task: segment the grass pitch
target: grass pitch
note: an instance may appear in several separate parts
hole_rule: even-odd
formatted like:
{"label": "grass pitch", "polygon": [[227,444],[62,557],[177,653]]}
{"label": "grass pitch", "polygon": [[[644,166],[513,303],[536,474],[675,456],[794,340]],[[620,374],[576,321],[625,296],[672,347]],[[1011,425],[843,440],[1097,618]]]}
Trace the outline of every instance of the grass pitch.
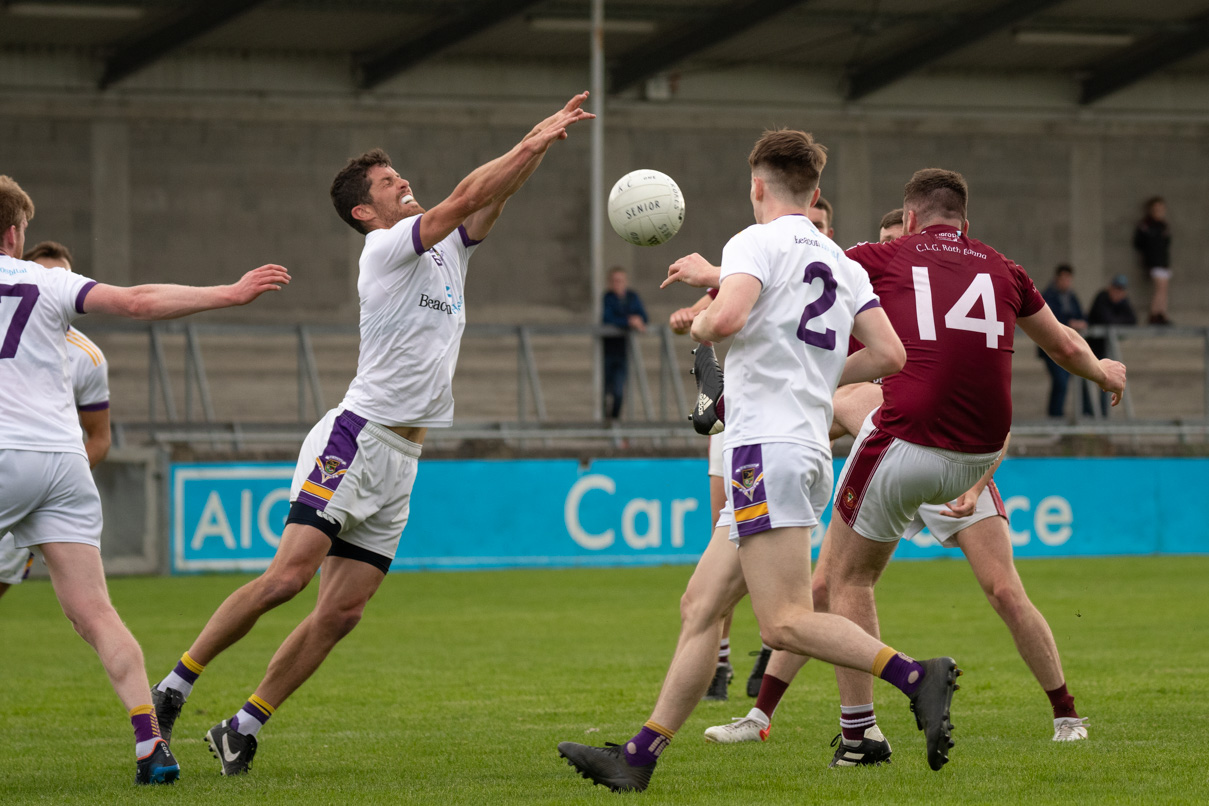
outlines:
{"label": "grass pitch", "polygon": [[[883,683],[877,686],[879,722],[894,746],[894,764],[878,769],[829,770],[830,740],[838,730],[838,702],[830,666],[809,664],[779,708],[770,741],[759,745],[706,745],[701,731],[748,711],[743,685],[758,638],[749,605],[740,605],[732,634],[737,674],[729,703],[702,703],[673,743],[645,794],[620,796],[590,785],[555,755],[558,741],[623,741],[635,732],[651,709],[677,636],[678,599],[692,568],[403,574],[387,579],[359,627],[265,728],[252,774],[223,780],[201,737],[211,725],[235,712],[256,685],[275,646],[313,603],[314,588],[264,618],[248,638],[207,667],[175,730],[183,778],[175,787],[134,788],[130,727],[91,650],[73,634],[45,582],[29,582],[0,599],[0,803],[43,803],[456,804],[613,803],[619,797],[652,804],[949,803],[1185,803],[1209,800],[1204,737],[1209,724],[1209,558],[1133,558],[1019,562],[1031,597],[1051,622],[1080,713],[1091,718],[1089,742],[1053,744],[1049,706],[962,561],[893,563],[878,590],[883,632],[890,644],[916,655],[953,654],[966,672],[953,706],[957,745],[942,772],[930,772],[904,697]],[[144,647],[152,681],[166,673],[217,605],[244,577],[114,579],[110,586],[116,605]]]}

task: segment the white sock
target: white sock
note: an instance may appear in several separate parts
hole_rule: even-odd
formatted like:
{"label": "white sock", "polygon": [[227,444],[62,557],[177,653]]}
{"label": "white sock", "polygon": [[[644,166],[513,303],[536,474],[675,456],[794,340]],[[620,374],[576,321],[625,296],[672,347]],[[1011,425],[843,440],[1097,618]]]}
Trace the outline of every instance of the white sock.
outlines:
{"label": "white sock", "polygon": [[142,759],[153,751],[157,743],[164,740],[159,735],[154,738],[138,742],[136,742],[135,752],[138,759]]}
{"label": "white sock", "polygon": [[193,686],[193,684],[185,680],[172,670],[161,682],[157,684],[156,689],[162,691],[169,689],[174,689],[180,692],[186,699],[190,696]]}
{"label": "white sock", "polygon": [[729,664],[729,658],[731,653],[729,639],[725,638],[721,640],[720,645],[717,664],[720,665],[724,665]]}
{"label": "white sock", "polygon": [[770,723],[770,718],[760,709],[753,707],[746,717],[760,724],[762,728],[767,728]]}
{"label": "white sock", "polygon": [[235,723],[233,726],[239,734],[255,736],[264,724],[254,715],[250,713],[245,709],[241,709],[235,716]]}
{"label": "white sock", "polygon": [[768,645],[767,644],[762,642],[762,651],[773,651],[773,648]]}

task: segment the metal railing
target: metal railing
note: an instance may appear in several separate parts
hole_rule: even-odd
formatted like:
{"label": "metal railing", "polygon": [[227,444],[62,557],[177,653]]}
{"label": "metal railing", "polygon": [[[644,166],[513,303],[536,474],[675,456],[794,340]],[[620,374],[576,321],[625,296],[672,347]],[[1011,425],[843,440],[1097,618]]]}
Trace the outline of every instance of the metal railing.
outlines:
{"label": "metal railing", "polygon": [[[298,441],[333,402],[325,398],[314,343],[316,337],[333,336],[358,337],[357,325],[155,323],[109,321],[89,324],[88,334],[103,341],[107,334],[145,335],[147,342],[147,421],[116,420],[113,424],[115,444],[130,444],[138,433],[148,442],[163,444],[180,442],[222,444],[241,449],[250,444],[272,444]],[[546,442],[555,437],[620,441],[633,438],[660,440],[693,435],[680,418],[690,409],[684,386],[686,375],[677,361],[674,335],[667,326],[653,326],[644,334],[603,325],[545,324],[528,325],[467,324],[465,339],[514,340],[516,353],[517,392],[515,421],[461,424],[431,432],[429,440],[498,439],[540,439]],[[298,421],[269,423],[246,420],[220,420],[216,414],[202,343],[205,336],[242,337],[259,342],[269,337],[290,337],[294,342]],[[535,338],[590,337],[597,351],[605,337],[625,337],[628,354],[627,372],[626,421],[605,427],[599,422],[553,422],[547,408],[547,397],[534,346]],[[642,342],[657,341],[659,399],[652,394]],[[183,360],[171,361],[165,343],[167,337],[183,338]],[[183,416],[172,381],[173,370],[184,370]],[[590,358],[585,356],[585,374],[591,370]],[[599,416],[600,406],[593,402],[590,409]]]}
{"label": "metal railing", "polygon": [[[271,325],[101,322],[88,324],[88,334],[101,338],[110,333],[143,334],[147,337],[148,419],[144,422],[115,420],[115,444],[193,443],[242,449],[250,445],[297,443],[333,401],[326,400],[315,350],[315,338],[337,335],[353,339],[359,334],[356,325]],[[432,430],[428,440],[439,442],[471,440],[539,441],[549,446],[551,440],[600,441],[649,440],[655,444],[695,438],[682,417],[689,409],[685,375],[677,358],[677,349],[687,349],[686,340],[677,341],[667,326],[654,326],[644,335],[607,326],[541,324],[537,325],[469,324],[464,335],[469,339],[513,340],[517,355],[516,419],[483,422],[459,421],[453,428]],[[207,336],[288,337],[294,341],[296,358],[297,422],[258,422],[251,420],[218,420],[201,342]],[[606,426],[598,420],[576,421],[551,417],[547,405],[548,394],[536,355],[535,340],[563,337],[590,337],[598,351],[602,337],[626,337],[629,354],[625,420]],[[1121,406],[1107,419],[1094,404],[1091,418],[1083,414],[1077,398],[1066,421],[1017,419],[1012,432],[1021,437],[1092,435],[1111,438],[1174,437],[1182,441],[1209,439],[1209,327],[1098,326],[1088,329],[1087,336],[1105,338],[1108,356],[1121,358],[1123,341],[1193,339],[1200,341],[1203,394],[1201,417],[1138,418],[1135,408],[1133,386],[1127,388]],[[170,362],[164,341],[168,337],[183,338],[183,414],[172,384],[173,368],[180,372],[182,361]],[[643,345],[657,341],[659,391],[656,399],[646,370]],[[1095,404],[1098,388],[1084,380]],[[584,355],[585,374],[591,361]],[[600,413],[595,400],[590,411]]]}

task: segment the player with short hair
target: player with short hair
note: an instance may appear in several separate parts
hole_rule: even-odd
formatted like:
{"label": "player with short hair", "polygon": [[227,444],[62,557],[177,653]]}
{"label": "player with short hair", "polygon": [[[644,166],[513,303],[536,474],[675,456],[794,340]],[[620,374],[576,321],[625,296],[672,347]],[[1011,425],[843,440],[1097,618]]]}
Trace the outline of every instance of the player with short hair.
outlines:
{"label": "player with short hair", "polygon": [[[728,701],[728,687],[735,674],[730,660],[731,652],[729,637],[733,614],[732,610],[725,615],[714,677],[703,699],[714,701]],[[726,499],[722,466],[724,433],[716,433],[709,437],[708,460],[708,475],[710,480],[711,524],[716,522]],[[706,308],[717,293],[717,288],[711,288],[693,306],[676,310],[669,316],[669,325],[676,334],[687,334],[695,317]],[[834,232],[833,206],[821,196],[807,211],[806,216],[824,236],[832,239]],[[746,692],[749,697],[756,697],[773,649],[761,640],[761,648],[750,653],[756,660],[746,683]],[[694,253],[684,260],[697,259],[710,266],[699,254]],[[717,272],[717,267],[710,267]],[[667,281],[661,287],[666,287]]]}
{"label": "player with short hair", "polygon": [[281,266],[263,266],[248,273],[234,285],[202,288],[170,285],[146,285],[124,288],[101,284],[86,277],[21,260],[27,227],[36,210],[31,199],[12,178],[0,175],[0,300],[11,301],[0,307],[0,481],[0,532],[11,530],[17,548],[40,550],[62,609],[78,633],[95,649],[115,690],[129,714],[135,732],[136,784],[173,783],[181,771],[156,723],[141,649],[108,598],[99,548],[102,518],[99,494],[88,467],[67,370],[67,340],[63,337],[73,319],[91,311],[147,320],[173,318],[205,310],[246,304],[266,291],[279,289],[290,277]]}
{"label": "player with short hair", "polygon": [[[102,351],[81,332],[72,325],[67,332],[67,350],[71,383],[76,409],[85,438],[84,445],[90,468],[94,467],[106,457],[110,446],[109,397],[106,362]],[[34,558],[33,551],[17,548],[12,533],[0,535],[0,597],[12,586],[20,583],[28,577]],[[25,253],[23,260],[37,263],[45,268],[72,271],[70,251],[64,246],[52,241],[43,241]]]}
{"label": "player with short hair", "polygon": [[902,208],[897,208],[886,213],[882,218],[879,224],[879,233],[878,242],[883,243],[894,240],[902,236],[904,225]]}
{"label": "player with short hair", "polygon": [[445,200],[426,211],[384,151],[375,149],[353,159],[336,175],[329,194],[338,215],[365,238],[358,283],[361,339],[357,374],[341,404],[323,417],[303,442],[291,487],[291,507],[277,553],[263,575],[239,588],[222,603],[177,665],[156,687],[155,702],[162,728],[169,733],[204,666],[249,632],[260,616],[297,595],[322,567],[317,604],[277,649],[261,682],[242,708],[207,731],[206,738],[225,775],[246,774],[256,752],[258,731],[284,701],[311,676],[338,642],[354,628],[393,560],[409,515],[410,497],[427,428],[451,426],[454,410],[452,381],[466,319],[463,292],[468,260],[492,228],[507,202],[540,164],[551,144],[566,137],[569,126],[595,116],[582,110],[586,91],[537,125],[512,150],[469,173]]}
{"label": "player with short hair", "polygon": [[[918,662],[894,651],[845,618],[813,612],[810,588],[810,532],[831,492],[831,455],[827,436],[836,384],[870,380],[899,370],[906,356],[863,271],[804,217],[816,199],[826,151],[804,132],[781,130],[762,135],[751,152],[751,200],[756,224],[733,238],[724,249],[718,298],[692,322],[692,338],[703,343],[736,336],[728,356],[727,440],[724,459],[729,503],[681,601],[681,637],[651,718],[625,745],[601,748],[563,741],[557,749],[583,776],[617,791],[646,789],[660,755],[695,707],[712,676],[722,617],[748,590],[764,637],[770,645],[876,674],[907,693],[927,739],[929,764],[934,770],[945,764],[950,743],[949,707],[958,670],[950,657]],[[846,358],[849,332],[854,332],[867,347]],[[738,545],[739,569],[735,572],[733,543]]]}
{"label": "player with short hair", "polygon": [[[992,471],[1003,449],[1011,421],[1011,359],[1016,325],[1061,366],[1100,385],[1118,403],[1125,384],[1125,366],[1117,361],[1097,360],[1079,334],[1058,323],[1024,269],[967,234],[968,186],[960,174],[940,168],[917,171],[904,190],[905,236],[885,243],[857,245],[846,254],[864,266],[907,350],[906,368],[882,382],[883,402],[863,421],[837,487],[830,532],[826,583],[832,611],[852,619],[874,635],[878,634],[874,587],[900,539],[925,504],[942,505],[957,498]],[[872,702],[872,679],[867,675],[837,668],[843,719],[855,727],[876,725]]]}

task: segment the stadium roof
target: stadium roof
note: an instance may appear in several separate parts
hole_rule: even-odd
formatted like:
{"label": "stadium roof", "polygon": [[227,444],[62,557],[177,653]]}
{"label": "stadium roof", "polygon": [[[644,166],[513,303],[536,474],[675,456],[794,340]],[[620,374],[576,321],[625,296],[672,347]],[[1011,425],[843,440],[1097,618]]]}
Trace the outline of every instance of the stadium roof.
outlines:
{"label": "stadium roof", "polygon": [[[1143,5],[1134,0],[606,0],[606,40],[610,91],[631,93],[656,76],[762,65],[841,76],[839,92],[854,102],[916,72],[936,70],[1059,76],[1078,84],[1080,103],[1090,104],[1161,70],[1209,77],[1209,0],[1171,0]],[[349,91],[370,89],[427,59],[493,59],[555,62],[586,58],[591,0],[0,0],[0,49],[67,47],[87,52],[97,63],[97,87],[110,87],[179,50],[299,54],[348,55]]]}

